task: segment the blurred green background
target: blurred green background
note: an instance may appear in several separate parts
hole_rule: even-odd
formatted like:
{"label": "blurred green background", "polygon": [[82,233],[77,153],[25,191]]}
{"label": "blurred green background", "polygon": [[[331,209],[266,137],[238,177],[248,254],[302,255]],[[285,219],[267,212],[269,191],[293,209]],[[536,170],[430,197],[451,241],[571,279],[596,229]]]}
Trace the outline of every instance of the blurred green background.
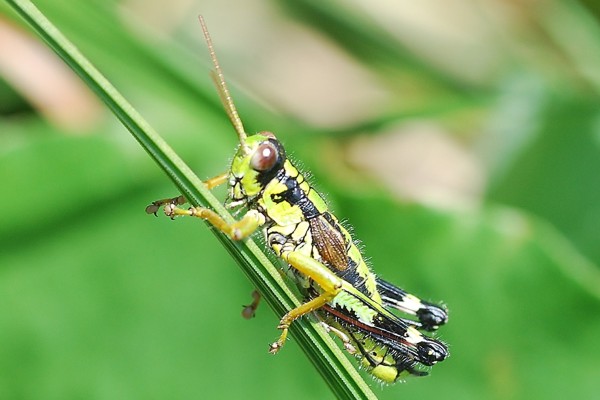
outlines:
{"label": "blurred green background", "polygon": [[[450,344],[451,358],[432,369],[432,376],[384,387],[367,378],[381,399],[404,398],[510,399],[595,398],[600,390],[600,244],[600,8],[594,1],[532,1],[466,0],[451,2],[371,1],[194,1],[39,0],[35,2],[204,179],[227,169],[236,139],[208,76],[210,65],[196,15],[205,16],[247,131],[274,130],[324,193],[339,217],[349,221],[378,274],[427,299],[446,303],[450,310],[450,321],[437,336]],[[173,187],[128,133],[2,2],[0,11],[0,399],[331,398],[330,391],[292,340],[276,358],[267,354],[267,344],[277,337],[277,317],[265,306],[251,322],[240,318],[241,305],[250,302],[251,285],[203,223],[150,217],[143,212],[150,200],[176,194]]]}

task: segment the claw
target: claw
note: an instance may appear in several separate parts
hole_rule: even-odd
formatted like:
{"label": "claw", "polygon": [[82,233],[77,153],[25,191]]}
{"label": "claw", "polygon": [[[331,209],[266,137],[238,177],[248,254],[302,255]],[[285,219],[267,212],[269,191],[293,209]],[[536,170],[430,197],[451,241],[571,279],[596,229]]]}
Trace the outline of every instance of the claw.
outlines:
{"label": "claw", "polygon": [[246,319],[250,319],[255,317],[255,309],[251,306],[253,305],[243,305],[242,315],[242,317]]}
{"label": "claw", "polygon": [[250,319],[254,317],[255,315],[256,310],[260,301],[261,296],[257,290],[252,291],[253,302],[251,304],[243,306],[242,316],[246,319]]}
{"label": "claw", "polygon": [[281,349],[282,345],[279,341],[278,341],[269,345],[269,353],[271,354],[275,354]]}
{"label": "claw", "polygon": [[145,212],[148,214],[154,214],[157,218],[157,211],[159,210],[160,206],[154,203],[152,203],[146,207]]}

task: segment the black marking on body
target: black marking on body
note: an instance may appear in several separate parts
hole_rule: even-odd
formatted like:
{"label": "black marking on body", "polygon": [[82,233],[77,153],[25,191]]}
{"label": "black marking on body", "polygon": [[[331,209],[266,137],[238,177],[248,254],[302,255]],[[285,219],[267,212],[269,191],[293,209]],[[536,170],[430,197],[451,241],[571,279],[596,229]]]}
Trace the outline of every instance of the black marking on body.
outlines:
{"label": "black marking on body", "polygon": [[348,257],[348,267],[345,271],[340,271],[336,274],[341,278],[348,282],[359,291],[365,295],[370,296],[370,292],[366,289],[366,278],[362,276],[358,273],[357,266],[356,262],[352,259]]}
{"label": "black marking on body", "polygon": [[[435,330],[440,326],[444,324],[448,321],[448,316],[446,311],[444,308],[429,302],[421,300],[421,307],[415,312],[424,330],[431,331]],[[378,277],[377,280],[377,288],[381,295],[384,306],[397,309],[402,311],[401,302],[403,302],[408,295],[405,291],[386,281]]]}
{"label": "black marking on body", "polygon": [[283,192],[271,195],[272,200],[275,202],[280,202],[285,201],[291,204],[299,207],[305,219],[308,220],[319,216],[320,214],[316,207],[309,199],[307,194],[300,186],[298,179],[301,175],[294,177],[286,175],[278,179],[288,188]]}

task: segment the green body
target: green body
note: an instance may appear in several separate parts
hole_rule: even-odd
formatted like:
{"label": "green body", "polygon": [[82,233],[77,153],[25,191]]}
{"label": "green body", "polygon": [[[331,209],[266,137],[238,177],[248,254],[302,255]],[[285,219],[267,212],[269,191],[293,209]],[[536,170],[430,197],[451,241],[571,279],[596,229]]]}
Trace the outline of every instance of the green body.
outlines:
{"label": "green body", "polygon": [[[229,171],[204,182],[209,189],[227,182],[230,187],[226,207],[246,212],[241,220],[230,224],[212,210],[203,207],[179,208],[185,201],[184,196],[156,201],[147,207],[146,212],[155,214],[162,205],[168,217],[189,216],[204,219],[234,240],[243,240],[262,227],[268,245],[283,262],[285,270],[295,283],[305,298],[303,304],[291,310],[282,317],[278,326],[282,332],[278,340],[270,345],[270,352],[274,354],[280,350],[286,341],[289,327],[294,320],[314,311],[323,326],[342,341],[346,350],[357,357],[362,365],[375,377],[385,382],[395,382],[402,374],[424,375],[423,366],[430,366],[448,357],[447,347],[441,342],[423,335],[420,330],[432,331],[448,321],[445,308],[426,302],[375,276],[365,262],[352,237],[329,210],[327,204],[286,156],[284,148],[271,132],[262,132],[251,136],[247,135],[228,90],[204,21],[200,19],[214,67],[213,76],[222,102],[238,136],[240,144]],[[245,317],[252,316],[260,297],[257,293],[253,302],[242,311]],[[400,318],[391,311],[398,310],[410,315],[412,319]]]}
{"label": "green body", "polygon": [[[298,255],[316,266],[316,272],[308,275],[288,262],[286,270],[309,302],[327,292],[316,281],[319,273],[326,277],[333,273],[339,280],[339,287],[317,311],[319,318],[340,337],[366,368],[377,378],[387,382],[394,382],[405,372],[415,375],[425,374],[420,366],[432,365],[448,356],[446,345],[420,334],[419,329],[433,330],[448,320],[444,308],[427,303],[376,277],[365,262],[352,237],[331,212],[320,194],[312,188],[295,166],[287,159],[283,147],[273,134],[266,132],[247,137],[234,157],[229,174],[229,197],[226,204],[231,208],[242,207],[254,214],[263,228],[267,243],[277,256],[287,261],[290,254]],[[414,320],[400,318],[391,312],[392,308],[417,316]],[[269,159],[264,163],[265,154]]]}

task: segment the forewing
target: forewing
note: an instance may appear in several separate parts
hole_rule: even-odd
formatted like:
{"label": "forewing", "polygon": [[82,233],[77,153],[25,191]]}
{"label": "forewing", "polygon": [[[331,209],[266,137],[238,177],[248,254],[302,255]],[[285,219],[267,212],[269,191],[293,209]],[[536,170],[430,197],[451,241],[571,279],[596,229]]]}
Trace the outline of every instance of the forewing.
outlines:
{"label": "forewing", "polygon": [[340,271],[345,271],[348,267],[348,259],[346,239],[338,227],[332,225],[326,218],[321,215],[309,220],[310,228],[314,245],[317,249],[324,263]]}

